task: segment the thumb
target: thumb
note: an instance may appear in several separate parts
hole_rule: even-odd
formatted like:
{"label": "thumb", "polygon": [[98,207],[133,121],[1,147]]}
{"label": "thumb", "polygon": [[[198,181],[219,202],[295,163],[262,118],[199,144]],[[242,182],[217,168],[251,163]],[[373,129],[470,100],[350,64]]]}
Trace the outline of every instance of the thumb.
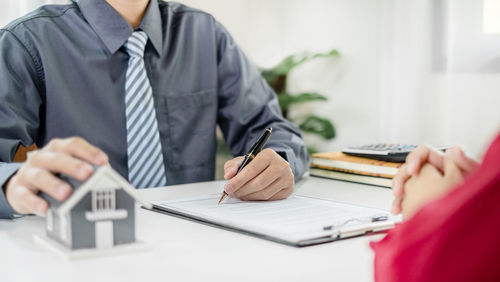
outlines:
{"label": "thumb", "polygon": [[228,180],[232,178],[236,175],[237,171],[242,164],[244,159],[245,158],[240,156],[226,162],[224,166],[224,177],[227,181]]}

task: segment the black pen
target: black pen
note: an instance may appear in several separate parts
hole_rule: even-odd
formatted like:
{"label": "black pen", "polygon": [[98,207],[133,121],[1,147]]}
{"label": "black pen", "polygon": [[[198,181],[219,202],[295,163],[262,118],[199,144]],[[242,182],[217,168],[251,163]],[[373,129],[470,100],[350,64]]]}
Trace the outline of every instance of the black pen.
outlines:
{"label": "black pen", "polygon": [[[247,154],[245,156],[244,160],[242,164],[239,168],[236,174],[237,174],[247,165],[248,165],[263,148],[267,142],[272,132],[272,128],[267,128],[260,138],[257,141],[251,148]],[[224,191],[218,203],[218,205],[229,195]]]}

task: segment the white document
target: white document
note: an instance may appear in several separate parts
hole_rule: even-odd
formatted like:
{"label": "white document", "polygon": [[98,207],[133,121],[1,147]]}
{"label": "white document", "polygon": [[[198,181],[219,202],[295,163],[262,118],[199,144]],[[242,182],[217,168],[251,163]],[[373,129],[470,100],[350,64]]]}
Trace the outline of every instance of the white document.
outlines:
{"label": "white document", "polygon": [[257,236],[294,245],[306,245],[336,240],[342,237],[341,230],[349,230],[351,236],[360,235],[376,226],[378,230],[387,229],[393,226],[394,221],[389,212],[383,210],[320,199],[301,196],[293,196],[285,200],[265,202],[261,201],[255,202],[245,202],[234,199],[226,199],[221,205],[217,205],[220,195],[215,194],[207,196],[185,199],[153,202],[155,208],[168,212],[221,226],[251,233]]}

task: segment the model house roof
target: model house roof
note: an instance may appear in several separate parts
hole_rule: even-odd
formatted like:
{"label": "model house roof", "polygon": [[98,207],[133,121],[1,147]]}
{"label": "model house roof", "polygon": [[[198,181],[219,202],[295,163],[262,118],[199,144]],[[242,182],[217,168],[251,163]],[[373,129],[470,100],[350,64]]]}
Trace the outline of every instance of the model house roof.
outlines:
{"label": "model house roof", "polygon": [[97,167],[92,176],[84,182],[81,182],[71,178],[65,177],[61,177],[73,187],[73,193],[65,202],[59,202],[49,197],[46,197],[49,201],[54,211],[60,214],[64,214],[68,212],[89,192],[95,190],[99,190],[107,188],[111,188],[120,187],[138,202],[148,209],[152,207],[151,203],[142,199],[133,186],[113,169],[109,166],[100,166],[102,167]]}

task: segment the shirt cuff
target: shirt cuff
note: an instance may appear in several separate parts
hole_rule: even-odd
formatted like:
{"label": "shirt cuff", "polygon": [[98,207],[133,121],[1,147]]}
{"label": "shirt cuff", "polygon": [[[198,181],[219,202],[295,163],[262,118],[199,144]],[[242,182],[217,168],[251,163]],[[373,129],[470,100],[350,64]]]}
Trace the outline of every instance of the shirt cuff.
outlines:
{"label": "shirt cuff", "polygon": [[304,171],[301,169],[300,164],[297,164],[297,159],[292,149],[278,148],[273,148],[278,155],[279,155],[288,162],[293,173],[295,182],[296,182],[301,179]]}
{"label": "shirt cuff", "polygon": [[19,170],[23,163],[0,163],[0,218],[5,219],[12,219],[16,213],[7,201],[5,193],[3,188],[8,180]]}

